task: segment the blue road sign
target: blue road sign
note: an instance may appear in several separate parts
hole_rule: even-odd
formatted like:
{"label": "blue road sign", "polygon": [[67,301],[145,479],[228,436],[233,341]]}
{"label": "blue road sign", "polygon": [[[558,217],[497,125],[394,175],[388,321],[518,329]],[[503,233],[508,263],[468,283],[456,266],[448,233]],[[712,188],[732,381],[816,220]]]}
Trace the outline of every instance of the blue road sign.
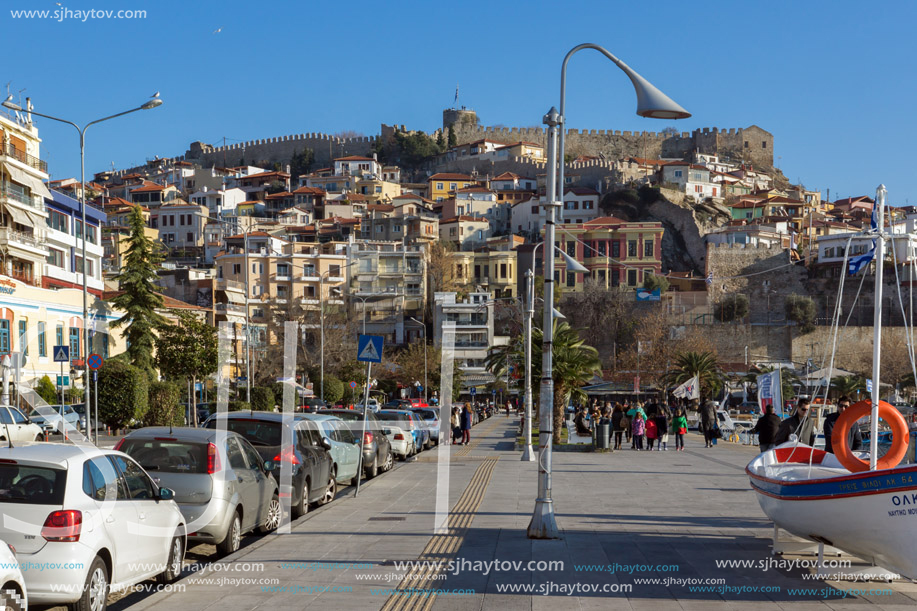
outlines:
{"label": "blue road sign", "polygon": [[92,372],[93,382],[97,382],[98,378],[98,371],[94,370]]}
{"label": "blue road sign", "polygon": [[96,370],[102,367],[104,361],[101,355],[93,353],[88,356],[87,360],[87,364],[91,369]]}
{"label": "blue road sign", "polygon": [[64,386],[70,386],[70,376],[68,375],[61,376],[57,375],[57,387]]}
{"label": "blue road sign", "polygon": [[358,361],[379,363],[382,359],[383,345],[383,336],[364,335],[360,334],[358,342]]}
{"label": "blue road sign", "polygon": [[496,395],[497,393],[496,389],[493,389],[492,391],[492,395]]}
{"label": "blue road sign", "polygon": [[69,362],[70,360],[69,351],[69,347],[70,346],[66,345],[53,346],[53,352],[54,362]]}
{"label": "blue road sign", "polygon": [[351,381],[349,384],[351,389],[355,389],[357,387],[357,383],[355,381]]}
{"label": "blue road sign", "polygon": [[470,393],[472,396],[476,395],[476,387],[471,387],[470,389]]}

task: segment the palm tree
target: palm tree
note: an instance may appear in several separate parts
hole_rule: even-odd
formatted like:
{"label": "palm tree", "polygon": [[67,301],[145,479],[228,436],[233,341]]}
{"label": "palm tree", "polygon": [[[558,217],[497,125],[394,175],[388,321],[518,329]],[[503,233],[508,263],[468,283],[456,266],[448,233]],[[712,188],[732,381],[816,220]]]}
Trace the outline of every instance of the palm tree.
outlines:
{"label": "palm tree", "polygon": [[[554,331],[552,349],[552,376],[554,383],[554,413],[553,442],[559,444],[564,415],[564,407],[572,399],[585,400],[586,396],[581,387],[590,381],[595,373],[601,371],[601,362],[596,349],[586,344],[577,331],[566,322],[554,320]],[[498,378],[505,373],[508,352],[510,363],[522,363],[524,359],[523,344],[519,339],[501,350],[493,352],[487,359],[486,366]],[[532,379],[537,380],[540,375],[542,364],[543,331],[535,327],[532,332]],[[537,392],[537,385],[533,383],[533,391]]]}
{"label": "palm tree", "polygon": [[849,397],[856,396],[857,392],[865,389],[865,382],[861,376],[853,375],[834,378],[831,382],[831,389],[835,391],[839,397],[845,395]]}
{"label": "palm tree", "polygon": [[686,351],[678,354],[675,359],[675,367],[664,376],[666,384],[672,386],[682,384],[697,375],[700,385],[700,391],[701,399],[712,396],[723,387],[722,375],[715,354],[709,351],[701,352]]}

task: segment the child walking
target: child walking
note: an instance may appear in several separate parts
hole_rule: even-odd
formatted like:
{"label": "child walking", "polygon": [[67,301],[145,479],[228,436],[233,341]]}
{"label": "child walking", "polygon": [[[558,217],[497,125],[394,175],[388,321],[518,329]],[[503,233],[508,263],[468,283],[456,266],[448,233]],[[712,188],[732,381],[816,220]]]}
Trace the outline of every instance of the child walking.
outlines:
{"label": "child walking", "polygon": [[653,418],[648,418],[645,423],[645,427],[648,450],[651,451],[654,449],[654,443],[658,437],[658,433],[656,423]]}
{"label": "child walking", "polygon": [[671,430],[675,437],[676,451],[684,451],[684,436],[687,432],[687,420],[682,409],[678,408],[675,416],[672,420]]}
{"label": "child walking", "polygon": [[645,432],[645,422],[642,411],[636,411],[633,417],[632,434],[635,450],[643,450],[643,440]]}

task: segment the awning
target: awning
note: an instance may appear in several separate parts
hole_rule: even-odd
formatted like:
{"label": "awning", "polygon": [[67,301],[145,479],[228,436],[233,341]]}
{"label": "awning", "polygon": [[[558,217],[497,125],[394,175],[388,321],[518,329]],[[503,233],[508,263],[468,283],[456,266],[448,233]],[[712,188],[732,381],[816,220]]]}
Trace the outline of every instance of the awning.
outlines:
{"label": "awning", "polygon": [[27,173],[15,167],[8,163],[4,163],[4,168],[10,175],[13,181],[25,186],[29,187],[34,195],[38,195],[51,200],[52,196],[46,185],[39,179],[31,176]]}
{"label": "awning", "polygon": [[40,228],[46,226],[47,222],[45,218],[39,215],[36,211],[30,210],[25,210],[24,212],[31,221],[30,225],[35,228]]}
{"label": "awning", "polygon": [[7,205],[6,210],[10,215],[15,223],[17,223],[34,228],[35,226],[30,217],[26,212],[14,206]]}
{"label": "awning", "polygon": [[225,291],[226,297],[230,303],[240,304],[244,304],[245,300],[243,296],[233,291]]}

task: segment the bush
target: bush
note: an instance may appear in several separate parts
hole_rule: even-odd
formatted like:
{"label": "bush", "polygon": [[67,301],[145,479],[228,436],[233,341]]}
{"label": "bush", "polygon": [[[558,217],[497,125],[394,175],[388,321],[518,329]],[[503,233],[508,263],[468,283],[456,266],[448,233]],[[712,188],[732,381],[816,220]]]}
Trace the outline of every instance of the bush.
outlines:
{"label": "bush", "polygon": [[98,373],[99,420],[114,428],[123,428],[134,420],[139,421],[143,419],[148,407],[149,383],[146,373],[141,369],[126,363],[117,361],[109,361]]}
{"label": "bush", "polygon": [[749,301],[747,296],[743,294],[730,294],[724,296],[719,303],[714,306],[714,317],[720,322],[730,322],[743,319],[749,313]]}
{"label": "bush", "polygon": [[60,395],[57,388],[48,375],[45,375],[37,382],[33,389],[40,398],[49,404],[58,404],[60,401]]}
{"label": "bush", "polygon": [[181,392],[179,386],[173,383],[161,381],[151,383],[149,390],[148,410],[144,418],[145,426],[184,426],[184,411],[179,402]]}
{"label": "bush", "polygon": [[787,319],[797,323],[801,328],[802,333],[808,333],[814,330],[815,326],[815,320],[817,311],[815,303],[812,298],[798,295],[791,295],[786,297],[785,304],[785,311]]}
{"label": "bush", "polygon": [[644,280],[644,288],[650,291],[654,291],[658,287],[661,293],[665,293],[669,287],[669,282],[665,276],[659,275],[659,276],[652,274],[646,274]]}
{"label": "bush", "polygon": [[251,409],[250,402],[238,400],[228,401],[228,411],[247,411]]}
{"label": "bush", "polygon": [[253,410],[262,411],[272,411],[275,404],[275,396],[273,390],[269,387],[261,386],[252,388],[251,406]]}
{"label": "bush", "polygon": [[334,404],[340,400],[344,394],[344,383],[336,377],[327,375],[324,378],[324,394],[323,399],[330,404]]}

